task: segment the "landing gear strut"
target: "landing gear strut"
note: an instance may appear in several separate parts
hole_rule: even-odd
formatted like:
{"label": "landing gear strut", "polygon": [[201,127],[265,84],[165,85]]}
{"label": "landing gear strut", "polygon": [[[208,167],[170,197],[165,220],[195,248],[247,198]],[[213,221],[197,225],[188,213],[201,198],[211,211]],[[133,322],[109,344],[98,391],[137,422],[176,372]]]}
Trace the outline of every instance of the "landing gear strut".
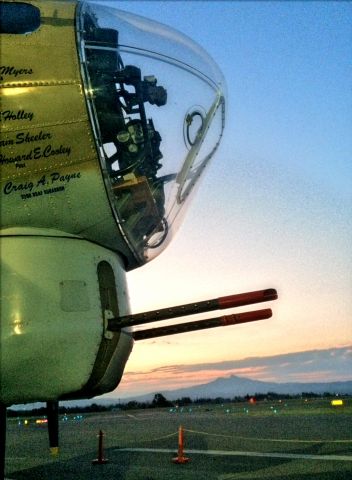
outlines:
{"label": "landing gear strut", "polygon": [[7,412],[6,407],[4,404],[0,403],[0,480],[4,479],[5,471],[5,460],[6,440],[6,428]]}
{"label": "landing gear strut", "polygon": [[48,431],[49,437],[49,441],[50,453],[54,456],[58,455],[59,451],[59,401],[48,401],[47,404]]}

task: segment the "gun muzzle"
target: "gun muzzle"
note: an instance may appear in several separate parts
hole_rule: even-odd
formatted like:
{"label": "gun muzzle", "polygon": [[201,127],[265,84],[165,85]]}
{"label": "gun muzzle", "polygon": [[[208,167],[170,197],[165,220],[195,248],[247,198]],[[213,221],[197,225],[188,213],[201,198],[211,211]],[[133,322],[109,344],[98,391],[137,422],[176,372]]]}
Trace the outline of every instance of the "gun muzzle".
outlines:
{"label": "gun muzzle", "polygon": [[135,326],[165,320],[222,309],[232,308],[269,301],[278,299],[278,294],[274,288],[232,295],[194,303],[187,304],[130,315],[109,319],[108,324],[108,330],[113,331],[118,331],[122,328]]}
{"label": "gun muzzle", "polygon": [[133,332],[133,337],[136,341],[149,339],[164,336],[190,332],[198,330],[235,325],[269,318],[273,315],[271,309],[264,309],[259,310],[223,316],[197,321],[162,327],[143,330]]}

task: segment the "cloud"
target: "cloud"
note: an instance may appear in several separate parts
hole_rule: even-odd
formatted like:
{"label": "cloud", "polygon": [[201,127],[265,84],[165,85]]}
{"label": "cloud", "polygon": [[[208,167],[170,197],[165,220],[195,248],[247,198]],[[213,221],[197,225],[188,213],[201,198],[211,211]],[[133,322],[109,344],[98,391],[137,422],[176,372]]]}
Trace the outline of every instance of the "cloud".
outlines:
{"label": "cloud", "polygon": [[167,365],[152,369],[136,371],[126,371],[116,393],[119,397],[126,397],[163,390],[174,389],[183,387],[208,383],[220,377],[226,377],[234,375],[265,381],[284,382],[324,382],[348,380],[352,380],[352,345],[340,348],[333,348],[322,350],[314,350],[263,357],[250,357],[238,360],[231,360],[219,362],[196,364],[183,364]]}
{"label": "cloud", "polygon": [[162,372],[168,374],[209,371],[225,372],[234,370],[256,368],[266,369],[269,370],[274,368],[279,370],[286,371],[293,370],[298,372],[300,371],[304,372],[308,368],[313,369],[320,368],[322,364],[330,366],[331,373],[339,371],[341,374],[341,369],[351,365],[352,359],[352,351],[351,347],[344,347],[322,350],[315,350],[291,353],[265,357],[249,357],[244,359],[198,364],[181,364],[164,366],[146,371],[134,372],[126,372],[126,374],[137,374],[149,375]]}

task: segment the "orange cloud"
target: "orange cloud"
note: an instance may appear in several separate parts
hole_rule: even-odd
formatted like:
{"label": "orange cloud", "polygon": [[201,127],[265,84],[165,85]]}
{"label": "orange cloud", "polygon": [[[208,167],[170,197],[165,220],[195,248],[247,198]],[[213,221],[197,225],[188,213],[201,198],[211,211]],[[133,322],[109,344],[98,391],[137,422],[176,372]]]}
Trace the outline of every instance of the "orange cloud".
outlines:
{"label": "orange cloud", "polygon": [[131,397],[137,395],[177,389],[209,383],[220,377],[238,376],[250,378],[256,380],[276,382],[317,382],[340,381],[352,378],[351,374],[346,376],[346,372],[351,372],[351,346],[348,347],[298,352],[268,357],[251,357],[240,360],[198,364],[166,365],[162,367],[138,371],[126,371],[116,393],[120,397]]}

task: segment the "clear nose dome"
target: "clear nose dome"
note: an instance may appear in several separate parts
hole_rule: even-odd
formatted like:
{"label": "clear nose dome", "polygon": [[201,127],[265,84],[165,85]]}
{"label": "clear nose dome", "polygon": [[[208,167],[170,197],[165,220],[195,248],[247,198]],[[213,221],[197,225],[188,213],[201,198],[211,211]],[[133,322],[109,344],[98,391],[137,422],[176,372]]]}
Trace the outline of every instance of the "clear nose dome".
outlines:
{"label": "clear nose dome", "polygon": [[86,94],[99,152],[102,170],[113,212],[127,243],[142,264],[161,252],[172,238],[190,196],[201,175],[218,147],[224,126],[225,88],[223,76],[215,63],[204,50],[187,37],[164,25],[129,13],[83,2],[78,13],[78,37]]}

